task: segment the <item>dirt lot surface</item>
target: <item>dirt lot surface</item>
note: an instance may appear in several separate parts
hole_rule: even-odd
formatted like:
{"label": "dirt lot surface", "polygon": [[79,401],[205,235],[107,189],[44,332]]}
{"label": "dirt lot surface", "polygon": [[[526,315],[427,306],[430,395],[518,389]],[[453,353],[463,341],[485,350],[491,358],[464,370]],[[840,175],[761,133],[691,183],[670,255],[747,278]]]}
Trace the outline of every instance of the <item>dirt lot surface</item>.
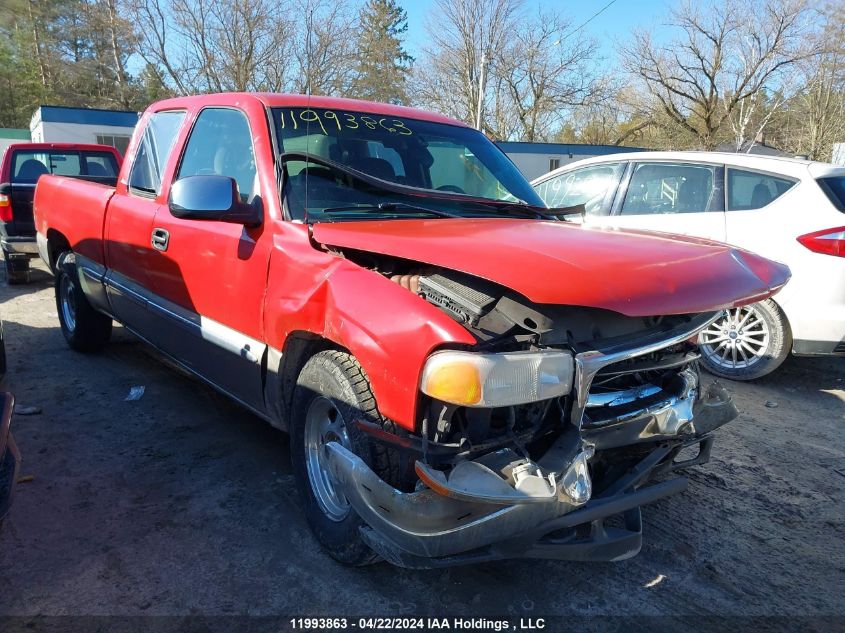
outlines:
{"label": "dirt lot surface", "polygon": [[[291,473],[288,437],[172,367],[128,333],[117,327],[112,345],[101,355],[83,356],[68,350],[58,327],[51,277],[38,271],[31,285],[0,288],[0,313],[5,323],[9,365],[8,385],[20,405],[41,407],[41,414],[15,417],[12,428],[25,460],[20,474],[35,476],[32,482],[19,484],[15,503],[0,539],[0,615],[300,614],[385,615],[415,614],[527,617],[562,615],[845,615],[845,359],[790,359],[777,374],[753,384],[728,384],[742,415],[719,433],[711,463],[691,470],[689,491],[646,508],[643,552],[627,562],[602,564],[516,561],[434,571],[401,570],[382,564],[357,570],[339,566],[320,550],[305,525]],[[140,401],[124,401],[131,387],[146,387]]]}

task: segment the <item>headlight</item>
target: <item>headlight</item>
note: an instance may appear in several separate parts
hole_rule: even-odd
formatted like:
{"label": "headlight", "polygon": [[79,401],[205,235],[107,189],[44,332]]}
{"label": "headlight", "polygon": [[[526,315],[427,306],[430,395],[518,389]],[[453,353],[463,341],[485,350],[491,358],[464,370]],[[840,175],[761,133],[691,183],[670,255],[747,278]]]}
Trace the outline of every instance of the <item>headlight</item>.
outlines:
{"label": "headlight", "polygon": [[442,351],[431,354],[422,372],[421,390],[431,397],[447,402],[470,407],[499,407],[534,402],[564,395],[571,390],[573,378],[573,358],[569,352],[559,351],[515,352],[486,354],[460,351]]}

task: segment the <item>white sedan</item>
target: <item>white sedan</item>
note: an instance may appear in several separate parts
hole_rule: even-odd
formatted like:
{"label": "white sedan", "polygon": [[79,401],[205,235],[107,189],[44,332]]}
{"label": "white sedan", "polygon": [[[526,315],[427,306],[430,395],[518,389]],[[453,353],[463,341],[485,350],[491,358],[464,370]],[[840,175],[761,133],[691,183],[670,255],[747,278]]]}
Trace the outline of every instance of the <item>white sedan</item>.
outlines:
{"label": "white sedan", "polygon": [[805,160],[713,152],[637,152],[596,157],[572,163],[540,177],[531,184],[550,208],[584,205],[583,223],[596,226],[657,231],[707,238],[735,245],[789,265],[793,278],[773,299],[730,311],[700,336],[700,348],[704,365],[714,374],[737,380],[758,378],[776,369],[790,353],[805,355],[845,355],[845,168]]}

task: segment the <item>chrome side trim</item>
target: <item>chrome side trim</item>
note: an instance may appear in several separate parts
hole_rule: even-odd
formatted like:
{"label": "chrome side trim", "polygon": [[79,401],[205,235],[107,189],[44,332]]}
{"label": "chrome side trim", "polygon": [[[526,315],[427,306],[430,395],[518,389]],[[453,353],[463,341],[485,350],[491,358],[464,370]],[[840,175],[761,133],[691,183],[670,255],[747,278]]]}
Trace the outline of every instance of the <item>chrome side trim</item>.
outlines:
{"label": "chrome side trim", "polygon": [[146,300],[146,307],[151,311],[158,313],[159,315],[170,319],[183,329],[202,338],[202,327],[200,321],[202,317],[198,314],[176,308],[171,304],[166,307],[163,303],[159,303],[148,297]]}
{"label": "chrome side trim", "polygon": [[180,368],[194,376],[210,386],[223,395],[231,399],[255,415],[274,426],[278,426],[278,423],[265,413],[254,407],[232,393],[206,377],[180,360],[165,351],[134,329],[124,324],[125,328],[134,335],[179,366]]}
{"label": "chrome side trim", "polygon": [[148,302],[147,298],[140,292],[132,287],[137,285],[120,275],[122,281],[117,281],[114,277],[119,275],[113,271],[109,271],[102,279],[104,285],[110,287],[141,306],[146,307]]}
{"label": "chrome side trim", "polygon": [[572,422],[580,427],[588,400],[590,387],[595,376],[601,369],[614,363],[649,354],[680,343],[693,337],[721,316],[722,312],[700,314],[683,328],[670,332],[657,333],[645,337],[631,346],[619,345],[604,351],[592,350],[575,355],[575,399],[572,406],[571,417]]}
{"label": "chrome side trim", "polygon": [[149,310],[169,320],[187,332],[242,358],[250,363],[259,364],[266,348],[265,344],[219,322],[184,308],[152,293],[136,283],[113,271],[109,271],[104,277],[104,283]]}
{"label": "chrome side trim", "polygon": [[242,333],[207,317],[200,315],[200,325],[202,338],[252,363],[259,363],[266,347],[265,344]]}

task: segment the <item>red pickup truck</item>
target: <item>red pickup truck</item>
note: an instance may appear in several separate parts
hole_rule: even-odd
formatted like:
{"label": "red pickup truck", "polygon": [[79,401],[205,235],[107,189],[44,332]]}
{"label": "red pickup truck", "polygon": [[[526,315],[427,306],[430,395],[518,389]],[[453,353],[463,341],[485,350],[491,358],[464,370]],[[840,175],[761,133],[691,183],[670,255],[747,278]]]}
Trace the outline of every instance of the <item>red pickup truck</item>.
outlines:
{"label": "red pickup truck", "polygon": [[75,177],[114,186],[122,160],[116,149],[106,145],[57,143],[20,143],[8,146],[0,160],[0,239],[7,278],[10,284],[22,283],[28,280],[29,260],[38,256],[32,206],[36,183],[41,175],[52,174]]}
{"label": "red pickup truck", "polygon": [[737,248],[707,241],[586,228],[561,220],[566,210],[547,209],[507,157],[481,133],[454,120],[415,109],[343,99],[271,94],[220,94],[171,99],[151,105],[138,124],[115,188],[56,176],[42,177],[35,194],[35,219],[43,258],[55,269],[58,318],[70,348],[88,353],[106,345],[114,319],[249,410],[292,435],[292,463],[307,518],[317,539],[332,556],[349,565],[381,558],[402,566],[429,567],[514,557],[615,561],[636,554],[642,542],[640,506],[685,489],[686,478],[652,478],[708,460],[715,430],[737,414],[724,388],[701,382],[694,342],[723,309],[768,298],[788,280],[788,268]]}

